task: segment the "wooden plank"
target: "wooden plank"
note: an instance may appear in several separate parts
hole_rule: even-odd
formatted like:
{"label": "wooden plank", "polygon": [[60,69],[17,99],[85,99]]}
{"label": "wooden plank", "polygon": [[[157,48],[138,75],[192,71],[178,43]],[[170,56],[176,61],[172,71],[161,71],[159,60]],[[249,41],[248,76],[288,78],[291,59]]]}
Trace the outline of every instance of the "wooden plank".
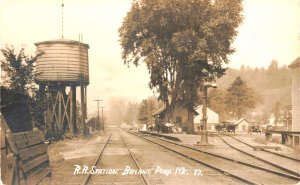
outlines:
{"label": "wooden plank", "polygon": [[36,171],[36,172],[32,174],[28,177],[27,176],[27,181],[26,181],[28,185],[37,184],[43,180],[46,176],[49,176],[47,175],[51,173],[51,172],[50,168],[42,168]]}
{"label": "wooden plank", "polygon": [[17,171],[16,168],[16,162],[14,156],[14,155],[15,154],[11,153],[6,156],[7,162],[7,172],[5,176],[4,177],[4,183],[10,185],[14,185],[19,183],[17,182],[16,182],[18,178],[17,175],[19,175],[15,172]]}
{"label": "wooden plank", "polygon": [[22,164],[22,168],[24,172],[25,173],[41,164],[46,161],[48,161],[48,154],[46,153],[33,159],[27,162]]}
{"label": "wooden plank", "polygon": [[14,138],[19,139],[25,138],[23,137],[26,136],[28,137],[36,135],[36,132],[30,131],[29,132],[25,132],[13,133]]}
{"label": "wooden plank", "polygon": [[44,142],[40,140],[40,138],[36,132],[36,135],[32,137],[23,137],[23,139],[15,139],[15,142],[18,149],[20,150],[24,148],[28,148],[27,147],[41,143],[42,143]]}
{"label": "wooden plank", "polygon": [[37,173],[35,173],[31,176],[27,178],[27,184],[37,184],[42,181],[45,177],[49,175],[51,172],[50,168],[44,168],[39,170],[38,169]]}
{"label": "wooden plank", "polygon": [[24,135],[25,134],[13,134],[14,141],[17,148],[18,149],[27,147],[27,142],[24,140],[26,139]]}
{"label": "wooden plank", "polygon": [[[52,57],[56,56],[60,57],[69,56],[79,57],[79,52],[75,50],[69,50],[69,53],[67,50],[63,51],[55,50],[57,51],[53,50],[47,50],[46,52],[45,50],[45,55],[42,56],[43,58],[48,57]],[[88,56],[88,53],[86,52],[82,52],[82,56]]]}
{"label": "wooden plank", "polygon": [[24,138],[24,136],[27,138],[32,137],[36,137],[37,134],[38,136],[38,131],[29,131],[31,132],[27,132],[17,133],[13,134],[16,139],[20,139]]}
{"label": "wooden plank", "polygon": [[[41,60],[44,62],[48,60],[46,59],[52,60],[50,59],[57,58],[57,60],[68,61],[72,61],[74,62],[79,61],[79,56],[75,56],[69,55],[71,56],[66,55],[62,56],[57,56],[53,55],[51,56],[47,56],[41,57]],[[87,57],[82,57],[82,61],[83,60],[87,62],[88,57],[86,56]],[[51,65],[51,63],[48,64]]]}
{"label": "wooden plank", "polygon": [[7,165],[6,162],[7,164],[6,158],[7,152],[6,148],[7,150],[5,134],[6,130],[3,125],[2,121],[2,117],[1,119],[1,137],[0,135],[1,139],[1,168],[0,166],[1,170],[1,177],[5,177]]}
{"label": "wooden plank", "polygon": [[35,133],[37,134],[33,137],[26,137],[27,141],[29,146],[35,144],[39,143],[44,142],[44,140],[40,138],[39,133]]}
{"label": "wooden plank", "polygon": [[[89,65],[84,65],[69,63],[69,64],[67,63],[63,65],[61,64],[56,64],[46,65],[42,65],[37,68],[39,71],[43,71],[47,72],[47,70],[53,70],[51,71],[58,70],[69,69],[75,71],[77,71],[81,69],[84,70],[88,70]],[[39,76],[42,75],[41,73]]]}
{"label": "wooden plank", "polygon": [[[65,75],[67,76],[74,75],[78,74],[79,71],[82,71],[82,74],[87,74],[89,73],[88,69],[88,65],[87,67],[82,67],[80,70],[80,67],[75,67],[77,66],[70,67],[71,66],[67,67],[62,67],[48,68],[48,67],[37,69],[42,72],[46,75],[39,75],[38,77],[50,76]],[[71,70],[69,71],[65,72],[67,71],[65,70]],[[81,74],[80,72],[79,74]]]}
{"label": "wooden plank", "polygon": [[41,144],[39,145],[27,148],[25,148],[19,151],[20,157],[22,161],[31,158],[29,157],[33,157],[40,154],[47,153],[47,145],[45,144]]}
{"label": "wooden plank", "polygon": [[25,135],[26,138],[32,137],[35,137],[39,134],[41,133],[37,130],[33,131],[25,132],[13,133],[14,138],[17,139],[23,139]]}
{"label": "wooden plank", "polygon": [[[68,80],[77,82],[80,78],[80,73],[74,74],[73,75],[69,74],[69,75],[64,74],[60,73],[62,74],[54,74],[56,75],[49,74],[39,77],[39,80],[54,81],[63,81],[61,82]],[[88,79],[88,75],[87,74],[83,74],[83,77],[86,79]]]}
{"label": "wooden plank", "polygon": [[6,180],[4,182],[5,184],[12,185],[14,180],[14,177],[15,173],[14,175],[15,170],[15,166],[13,165],[12,167],[8,169],[8,173],[6,175]]}
{"label": "wooden plank", "polygon": [[49,62],[53,62],[51,61],[49,61],[48,64],[48,66],[46,62],[44,63],[43,63],[37,67],[37,69],[42,70],[47,70],[62,69],[60,68],[64,69],[66,68],[75,69],[88,69],[89,64],[81,64],[78,62],[69,62],[61,61],[60,63],[58,62],[57,61],[50,64],[49,63]]}
{"label": "wooden plank", "polygon": [[17,149],[15,141],[13,135],[9,132],[7,132],[6,135],[5,134],[8,144],[8,145],[11,150],[14,154],[18,154],[18,149]]}
{"label": "wooden plank", "polygon": [[[57,53],[47,53],[47,55],[43,55],[43,56],[39,58],[41,59],[50,59],[57,58],[61,60],[63,57],[67,62],[68,58],[73,59],[77,59],[81,56],[79,56],[77,52],[77,54],[75,53],[76,54],[72,53],[61,53],[55,52]],[[89,55],[85,54],[80,57],[83,59],[87,59],[89,57],[87,56]]]}
{"label": "wooden plank", "polygon": [[[66,73],[66,70],[70,70],[68,68],[57,70],[59,69],[54,69],[50,68],[48,69],[44,69],[39,71],[45,71],[44,75],[40,75],[39,78],[43,78],[54,77],[52,76],[56,77],[59,76],[72,77],[76,76],[76,77],[81,74],[88,76],[88,70],[86,69],[81,70],[83,71],[78,70],[72,71],[71,70]],[[54,71],[56,72],[53,72]]]}
{"label": "wooden plank", "polygon": [[52,63],[50,67],[49,63],[48,65],[44,64],[42,64],[37,68],[40,70],[47,69],[47,70],[51,69],[54,70],[55,68],[60,69],[64,69],[68,68],[69,69],[73,69],[73,71],[75,71],[81,68],[81,69],[83,68],[84,69],[88,69],[88,65],[87,64],[83,65],[82,65],[78,63],[68,63],[70,62],[61,63],[63,62],[62,60],[60,64],[58,63]]}
{"label": "wooden plank", "polygon": [[[45,51],[45,55],[50,54],[68,54],[79,55],[79,50],[77,49],[71,49],[73,50],[61,48],[59,49],[54,49],[50,48]],[[82,52],[83,55],[87,55],[88,53],[86,49],[84,52]]]}

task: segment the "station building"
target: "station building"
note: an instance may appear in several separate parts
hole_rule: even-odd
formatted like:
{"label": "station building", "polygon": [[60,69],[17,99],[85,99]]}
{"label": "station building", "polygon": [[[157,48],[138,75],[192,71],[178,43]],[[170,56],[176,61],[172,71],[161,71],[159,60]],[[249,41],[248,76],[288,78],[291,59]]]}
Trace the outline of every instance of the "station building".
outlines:
{"label": "station building", "polygon": [[[292,71],[292,131],[295,132],[300,132],[300,57],[299,57],[288,66]],[[299,135],[294,137],[294,144],[299,146],[300,144]]]}
{"label": "station building", "polygon": [[[173,111],[171,113],[170,108],[165,106],[156,111],[152,116],[156,118],[154,119],[159,119],[159,122],[162,124],[171,123],[175,125],[173,126],[179,127],[181,128],[183,132],[189,133],[193,133],[194,131],[194,125],[193,120],[190,120],[190,116],[192,118],[194,118],[195,115],[199,115],[198,114],[195,110],[190,110],[189,112],[188,108],[185,103],[181,102],[176,102],[174,105]],[[189,115],[192,114],[194,115]]]}

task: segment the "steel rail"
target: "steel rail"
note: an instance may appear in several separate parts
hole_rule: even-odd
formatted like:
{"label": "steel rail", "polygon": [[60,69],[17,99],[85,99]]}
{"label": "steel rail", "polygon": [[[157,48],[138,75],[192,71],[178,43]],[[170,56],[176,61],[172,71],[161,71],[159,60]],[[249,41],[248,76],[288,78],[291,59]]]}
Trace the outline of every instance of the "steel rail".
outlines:
{"label": "steel rail", "polygon": [[135,136],[143,139],[160,146],[179,155],[183,156],[193,161],[206,166],[217,171],[222,173],[223,174],[246,184],[253,185],[260,185],[261,183],[256,182],[240,177],[229,172],[221,169],[217,167],[204,162],[192,157],[177,151],[167,147],[165,145],[155,142],[151,140],[129,132],[131,134]]}
{"label": "steel rail", "polygon": [[[139,166],[137,161],[130,149],[125,141],[125,140],[119,130],[118,132],[122,140],[128,151],[136,166],[139,171],[141,169],[140,166]],[[140,176],[143,181],[144,184],[147,185],[149,184],[146,179],[144,175],[141,173]]]}
{"label": "steel rail", "polygon": [[[257,169],[274,174],[294,180],[296,180],[300,181],[300,177],[298,176],[296,176],[272,170],[258,166],[248,163],[244,162],[231,158],[227,157],[217,154],[209,152],[195,148],[189,146],[164,139],[155,137],[157,139],[174,144],[175,144],[182,147],[186,148],[203,153],[216,157],[227,160],[232,161],[239,164]],[[152,137],[151,135],[150,137]],[[271,166],[273,166],[272,164]]]}
{"label": "steel rail", "polygon": [[233,145],[230,144],[221,137],[220,136],[216,136],[218,137],[226,144],[230,147],[238,151],[243,153],[256,159],[264,162],[277,168],[287,172],[294,175],[298,177],[300,177],[300,174],[297,173],[284,167],[278,165],[269,161],[263,159],[259,157],[249,153],[238,148],[233,146]]}
{"label": "steel rail", "polygon": [[[275,152],[269,151],[265,149],[259,149],[262,151],[269,153],[285,158],[298,162],[300,162],[300,160],[295,158],[291,157],[281,154]],[[241,139],[238,139],[235,137],[225,134],[222,134],[230,137],[231,137],[236,140],[246,145],[255,149],[255,147],[245,142],[240,140]]]}
{"label": "steel rail", "polygon": [[[112,135],[111,133],[110,135],[101,151],[97,157],[95,161],[93,166],[96,166],[104,151],[108,143],[109,142]],[[81,184],[82,185],[87,185],[91,176],[91,173],[88,173],[84,180]]]}

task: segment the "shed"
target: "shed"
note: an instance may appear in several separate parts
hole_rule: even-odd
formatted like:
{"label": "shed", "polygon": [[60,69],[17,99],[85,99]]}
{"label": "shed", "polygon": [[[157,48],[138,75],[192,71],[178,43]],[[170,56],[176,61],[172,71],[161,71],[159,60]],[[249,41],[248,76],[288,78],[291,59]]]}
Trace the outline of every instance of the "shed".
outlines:
{"label": "shed", "polygon": [[250,128],[251,124],[251,123],[244,118],[242,118],[240,119],[234,123],[236,132],[243,133],[247,133],[249,128]]}

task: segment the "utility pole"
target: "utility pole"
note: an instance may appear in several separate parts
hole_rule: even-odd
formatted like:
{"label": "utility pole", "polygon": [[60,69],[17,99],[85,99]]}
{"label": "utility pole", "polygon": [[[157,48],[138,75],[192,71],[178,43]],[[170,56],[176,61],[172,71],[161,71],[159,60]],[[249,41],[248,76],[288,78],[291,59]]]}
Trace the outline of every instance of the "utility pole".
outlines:
{"label": "utility pole", "polygon": [[104,124],[103,113],[103,109],[106,107],[101,107],[102,109],[102,124],[103,128],[102,126],[103,130],[104,132]]}
{"label": "utility pole", "polygon": [[[100,123],[99,112],[99,102],[103,100],[100,99],[96,99],[98,100],[93,100],[97,102],[98,116],[98,121],[100,127]],[[96,130],[96,126],[94,124],[94,126]],[[99,129],[100,131],[100,128]]]}

